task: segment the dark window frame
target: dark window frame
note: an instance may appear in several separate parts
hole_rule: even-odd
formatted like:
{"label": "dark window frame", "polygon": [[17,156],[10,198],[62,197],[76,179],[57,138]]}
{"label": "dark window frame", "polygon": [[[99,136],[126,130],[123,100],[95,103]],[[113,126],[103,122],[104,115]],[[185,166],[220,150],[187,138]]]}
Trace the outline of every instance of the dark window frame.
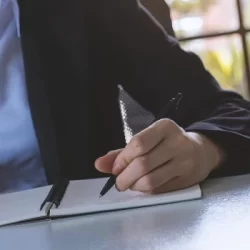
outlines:
{"label": "dark window frame", "polygon": [[250,63],[248,50],[247,43],[247,37],[248,33],[250,36],[250,29],[246,28],[244,24],[243,9],[242,3],[241,0],[235,0],[239,24],[239,27],[240,28],[225,32],[216,32],[199,35],[195,36],[183,37],[177,39],[181,42],[191,41],[199,39],[213,38],[218,37],[227,36],[236,34],[239,35],[242,43],[242,46],[244,58],[244,72],[246,77],[247,83],[247,94],[249,98],[250,96]]}

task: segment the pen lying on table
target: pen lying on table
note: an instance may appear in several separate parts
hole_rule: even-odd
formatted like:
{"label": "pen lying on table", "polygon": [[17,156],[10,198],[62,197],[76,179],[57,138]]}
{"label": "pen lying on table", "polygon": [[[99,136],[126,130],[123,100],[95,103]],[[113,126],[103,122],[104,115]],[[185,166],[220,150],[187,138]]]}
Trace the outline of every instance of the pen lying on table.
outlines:
{"label": "pen lying on table", "polygon": [[[170,100],[167,104],[157,116],[154,121],[155,122],[163,118],[170,118],[172,113],[176,110],[178,109],[178,107],[179,103],[183,96],[181,93],[178,93],[175,97]],[[101,197],[103,196],[115,185],[116,181],[116,176],[112,175],[108,180],[101,191],[99,197]]]}

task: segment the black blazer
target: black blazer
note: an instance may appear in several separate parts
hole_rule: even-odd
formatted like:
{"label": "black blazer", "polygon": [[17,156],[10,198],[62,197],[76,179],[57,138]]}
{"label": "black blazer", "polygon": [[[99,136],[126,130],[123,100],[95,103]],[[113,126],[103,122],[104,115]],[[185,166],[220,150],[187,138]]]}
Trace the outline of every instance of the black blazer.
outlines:
{"label": "black blazer", "polygon": [[228,160],[215,175],[235,174],[247,172],[250,166],[250,155],[247,151],[250,147],[250,105],[237,94],[230,92],[222,91],[216,81],[205,69],[197,56],[183,51],[175,40],[167,35],[161,26],[144,10],[138,7],[136,0],[42,0],[22,0],[20,6],[21,36],[29,101],[43,161],[49,183],[53,183],[60,174],[72,179],[90,178],[104,176],[95,170],[93,163],[96,158],[106,153],[110,150],[123,147],[125,143],[118,101],[118,90],[117,85],[121,84],[127,92],[145,108],[154,114],[158,113],[164,104],[178,92],[182,92],[184,96],[178,113],[174,118],[175,122],[189,131],[197,131],[205,134],[218,143],[228,151]]}

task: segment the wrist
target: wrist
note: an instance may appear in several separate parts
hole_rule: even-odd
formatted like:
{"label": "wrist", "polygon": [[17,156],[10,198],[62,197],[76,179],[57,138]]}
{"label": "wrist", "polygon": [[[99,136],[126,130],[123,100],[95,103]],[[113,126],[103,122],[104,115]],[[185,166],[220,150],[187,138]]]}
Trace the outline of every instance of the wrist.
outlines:
{"label": "wrist", "polygon": [[192,139],[195,143],[197,148],[196,153],[197,151],[201,159],[202,164],[207,165],[210,171],[210,172],[217,168],[222,164],[225,159],[226,155],[225,151],[217,144],[206,136],[202,134],[193,132],[188,132],[188,134]]}

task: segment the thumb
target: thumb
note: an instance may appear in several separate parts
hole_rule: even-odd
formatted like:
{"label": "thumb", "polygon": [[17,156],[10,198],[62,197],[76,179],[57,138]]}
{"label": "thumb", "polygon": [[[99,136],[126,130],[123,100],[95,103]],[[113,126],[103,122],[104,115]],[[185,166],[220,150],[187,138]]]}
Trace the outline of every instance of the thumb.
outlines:
{"label": "thumb", "polygon": [[117,149],[119,150],[110,151],[109,153],[102,157],[98,158],[95,162],[95,166],[98,171],[106,173],[112,173],[113,164],[116,158],[122,150],[123,149]]}

